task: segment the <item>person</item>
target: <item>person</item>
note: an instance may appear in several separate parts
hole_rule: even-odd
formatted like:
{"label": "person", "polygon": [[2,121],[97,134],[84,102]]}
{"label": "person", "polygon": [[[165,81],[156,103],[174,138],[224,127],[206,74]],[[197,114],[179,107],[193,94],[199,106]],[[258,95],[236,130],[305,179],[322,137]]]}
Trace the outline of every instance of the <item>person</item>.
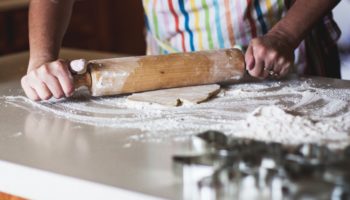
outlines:
{"label": "person", "polygon": [[[339,2],[339,0],[310,0],[306,1],[298,0],[142,0],[146,16],[147,39],[147,54],[162,54],[178,52],[185,52],[224,48],[231,48],[235,45],[239,45],[246,49],[245,56],[246,68],[251,76],[263,79],[268,77],[271,72],[280,77],[285,76],[295,63],[298,67],[298,73],[302,74],[339,77],[339,60],[335,41],[339,36],[340,32],[332,18],[331,11]],[[72,96],[74,90],[73,81],[66,62],[58,58],[59,50],[72,13],[74,0],[57,0],[53,1],[31,0],[29,13],[30,57],[27,73],[21,80],[21,84],[27,96],[34,100],[46,100],[52,97],[59,98]]]}

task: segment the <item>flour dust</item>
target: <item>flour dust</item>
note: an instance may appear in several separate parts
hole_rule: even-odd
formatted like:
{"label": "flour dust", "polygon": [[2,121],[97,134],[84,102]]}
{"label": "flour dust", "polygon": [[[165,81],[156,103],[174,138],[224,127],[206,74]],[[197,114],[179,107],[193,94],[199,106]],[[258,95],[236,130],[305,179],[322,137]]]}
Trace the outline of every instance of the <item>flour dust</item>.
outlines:
{"label": "flour dust", "polygon": [[72,121],[90,125],[117,128],[138,129],[143,133],[130,136],[130,140],[158,142],[168,138],[175,140],[185,138],[197,133],[208,130],[217,130],[233,136],[256,139],[264,141],[272,141],[292,145],[303,143],[310,143],[325,144],[332,148],[342,148],[350,143],[350,115],[349,111],[350,89],[332,89],[328,87],[319,87],[310,80],[237,84],[223,89],[219,96],[207,102],[201,104],[182,107],[171,108],[147,103],[128,101],[125,96],[119,96],[99,98],[92,98],[83,89],[69,99],[44,101],[40,103],[31,101],[22,96],[10,96],[4,97],[7,103],[16,104],[24,104]]}

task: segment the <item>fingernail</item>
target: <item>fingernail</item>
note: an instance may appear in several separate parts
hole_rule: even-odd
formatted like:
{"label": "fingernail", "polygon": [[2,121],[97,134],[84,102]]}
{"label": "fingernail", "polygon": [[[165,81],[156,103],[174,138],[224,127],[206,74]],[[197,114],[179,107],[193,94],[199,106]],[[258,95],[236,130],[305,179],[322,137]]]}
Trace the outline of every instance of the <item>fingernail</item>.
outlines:
{"label": "fingernail", "polygon": [[73,92],[66,94],[66,97],[70,97],[73,96]]}

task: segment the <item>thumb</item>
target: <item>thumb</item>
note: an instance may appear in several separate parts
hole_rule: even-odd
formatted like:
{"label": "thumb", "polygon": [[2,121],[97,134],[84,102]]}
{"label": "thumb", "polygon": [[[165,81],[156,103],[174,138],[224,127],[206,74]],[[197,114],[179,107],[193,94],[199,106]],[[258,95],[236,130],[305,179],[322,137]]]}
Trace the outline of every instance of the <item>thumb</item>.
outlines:
{"label": "thumb", "polygon": [[248,70],[252,70],[254,68],[255,62],[253,51],[253,49],[251,45],[249,45],[247,51],[246,49],[245,57],[246,69]]}

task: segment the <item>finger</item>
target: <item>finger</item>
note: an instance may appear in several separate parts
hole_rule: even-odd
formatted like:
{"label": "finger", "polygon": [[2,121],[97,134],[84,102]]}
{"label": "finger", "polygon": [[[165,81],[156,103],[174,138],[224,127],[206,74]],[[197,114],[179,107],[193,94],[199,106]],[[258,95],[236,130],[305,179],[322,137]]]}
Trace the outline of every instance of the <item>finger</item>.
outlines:
{"label": "finger", "polygon": [[254,68],[255,62],[253,52],[252,46],[250,45],[249,45],[247,50],[245,54],[246,69],[248,70],[252,70]]}
{"label": "finger", "polygon": [[264,79],[265,79],[270,76],[271,70],[267,69],[265,68],[267,67],[265,67],[262,73],[261,77]]}
{"label": "finger", "polygon": [[50,66],[46,65],[44,65],[38,69],[38,77],[47,87],[55,98],[60,98],[64,96],[64,93],[57,78],[50,73]]}
{"label": "finger", "polygon": [[263,74],[264,62],[262,60],[258,60],[255,64],[254,68],[250,71],[249,72],[250,75],[254,77],[260,78],[264,77],[262,76]]}
{"label": "finger", "polygon": [[266,78],[274,74],[275,74],[274,69],[274,67],[275,63],[273,59],[269,57],[266,57],[264,62],[264,66],[263,75],[262,73],[263,78]]}
{"label": "finger", "polygon": [[52,97],[52,94],[46,85],[40,80],[39,75],[37,70],[34,71],[28,75],[28,82],[32,83],[31,84],[31,86],[35,91],[37,95],[38,95],[41,100],[46,100]]}
{"label": "finger", "polygon": [[59,61],[57,62],[56,62],[52,69],[53,73],[51,74],[55,74],[64,93],[66,97],[71,96],[74,91],[73,79],[68,69],[68,65],[64,62],[63,61]]}
{"label": "finger", "polygon": [[285,67],[286,63],[284,58],[279,58],[277,62],[277,64],[275,64],[274,69],[273,69],[276,74],[280,75],[281,71],[284,65]]}
{"label": "finger", "polygon": [[290,69],[291,65],[290,63],[287,63],[282,69],[280,73],[280,76],[283,77],[287,75]]}
{"label": "finger", "polygon": [[40,100],[40,98],[34,89],[30,87],[26,86],[23,87],[23,88],[25,92],[26,95],[32,100],[36,101]]}
{"label": "finger", "polygon": [[72,80],[73,82],[73,77],[70,70],[69,69],[69,65],[67,61],[63,60],[58,60],[58,62],[62,64],[60,65],[64,67],[62,69],[66,72],[64,73],[68,74],[68,78]]}
{"label": "finger", "polygon": [[273,70],[276,63],[277,63],[276,60],[278,56],[278,53],[274,50],[270,50],[267,54],[267,56],[265,56],[265,69],[269,71]]}
{"label": "finger", "polygon": [[42,82],[38,83],[36,83],[33,87],[33,88],[39,96],[41,100],[47,100],[51,98],[52,97],[52,93],[51,92],[46,85]]}
{"label": "finger", "polygon": [[47,75],[46,77],[42,79],[43,81],[51,92],[53,96],[57,99],[61,98],[65,96],[65,94],[60,84],[60,83],[57,78],[52,75]]}
{"label": "finger", "polygon": [[36,101],[40,100],[39,96],[37,94],[34,89],[30,87],[26,80],[27,77],[23,77],[21,80],[21,84],[24,91],[27,97],[31,99],[32,100]]}
{"label": "finger", "polygon": [[254,49],[253,52],[255,63],[255,65],[253,69],[249,71],[250,75],[254,76],[252,77],[263,78],[263,71],[265,70],[263,70],[265,66],[264,65],[264,61],[263,56],[262,58],[260,51],[258,54],[257,51],[259,51]]}

